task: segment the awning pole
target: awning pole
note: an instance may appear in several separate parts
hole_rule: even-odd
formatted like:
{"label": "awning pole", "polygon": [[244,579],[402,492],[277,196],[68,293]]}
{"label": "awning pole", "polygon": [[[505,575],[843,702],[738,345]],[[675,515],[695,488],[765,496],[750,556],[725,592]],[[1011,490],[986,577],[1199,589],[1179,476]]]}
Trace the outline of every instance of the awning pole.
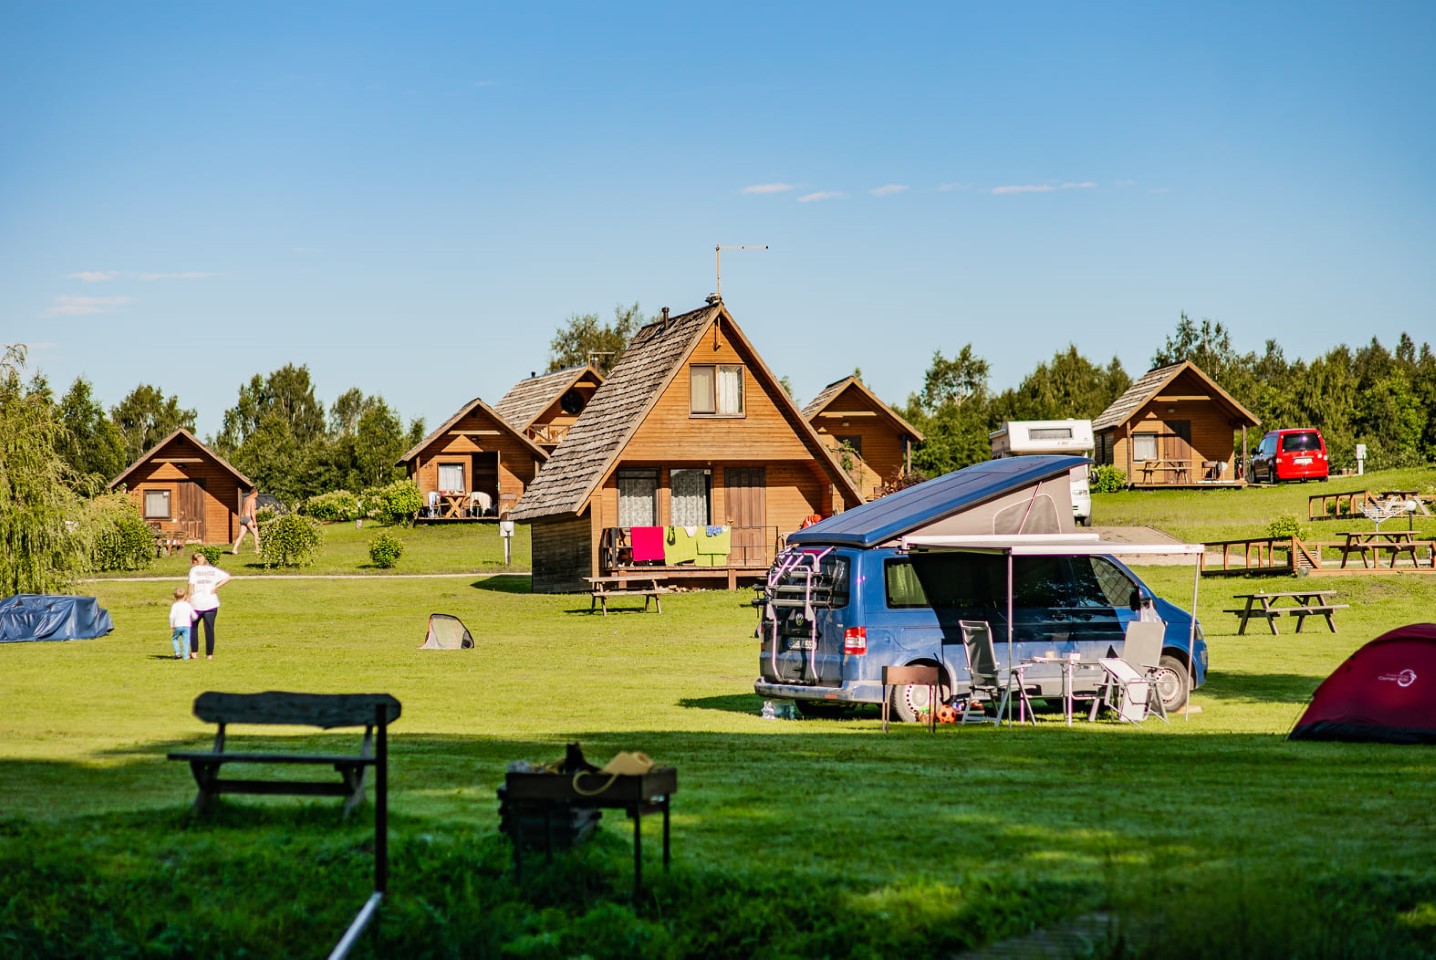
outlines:
{"label": "awning pole", "polygon": [[1013,596],[1014,576],[1013,572],[1014,564],[1013,555],[1010,549],[1007,553],[1007,609],[1008,629],[1007,633],[1008,671],[1007,679],[1009,690],[1007,698],[1007,721],[1011,726],[1012,701],[1010,690],[1013,666],[1013,652],[1015,627],[1014,620],[1014,603]]}
{"label": "awning pole", "polygon": [[1201,553],[1195,555],[1191,614],[1189,628],[1188,655],[1188,680],[1189,684],[1188,699],[1184,709],[1185,721],[1189,722],[1191,714],[1191,696],[1194,689],[1194,661],[1195,631],[1197,623],[1198,592],[1201,573]]}

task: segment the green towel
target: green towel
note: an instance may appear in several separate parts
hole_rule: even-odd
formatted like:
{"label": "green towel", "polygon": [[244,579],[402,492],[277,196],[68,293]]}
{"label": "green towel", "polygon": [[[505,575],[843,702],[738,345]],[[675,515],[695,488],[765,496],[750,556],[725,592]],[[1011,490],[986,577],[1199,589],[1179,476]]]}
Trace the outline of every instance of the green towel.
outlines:
{"label": "green towel", "polygon": [[670,565],[695,562],[698,556],[696,535],[688,533],[686,527],[668,527],[665,546],[665,562]]}
{"label": "green towel", "polygon": [[[699,530],[696,546],[698,555],[706,555],[726,558],[731,549],[731,527],[724,526],[719,528],[719,532],[711,535],[706,532],[707,528]],[[717,563],[710,561],[708,565],[717,565]]]}

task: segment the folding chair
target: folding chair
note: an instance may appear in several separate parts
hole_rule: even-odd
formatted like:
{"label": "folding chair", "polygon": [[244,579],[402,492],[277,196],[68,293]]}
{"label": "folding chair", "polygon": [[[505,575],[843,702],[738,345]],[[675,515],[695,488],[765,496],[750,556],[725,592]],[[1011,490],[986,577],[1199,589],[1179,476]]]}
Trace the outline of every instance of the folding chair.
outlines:
{"label": "folding chair", "polygon": [[1125,684],[1104,666],[1103,684],[1089,714],[1089,720],[1094,720],[1103,706],[1121,708],[1114,704],[1114,695],[1124,699],[1140,690],[1145,697],[1143,716],[1154,714],[1165,723],[1169,722],[1161,695],[1159,681],[1164,671],[1160,664],[1161,652],[1165,636],[1166,624],[1160,621],[1132,621],[1126,628],[1122,657],[1117,660],[1134,672],[1146,685],[1141,688],[1133,687],[1130,693]]}
{"label": "folding chair", "polygon": [[[959,624],[971,680],[971,692],[962,712],[961,723],[978,722],[991,722],[997,725],[1001,724],[1015,688],[1019,701],[1019,722],[1035,722],[1030,698],[1023,676],[1023,666],[1010,667],[1004,672],[998,665],[989,622],[961,620]],[[997,713],[991,719],[982,714],[972,718],[972,693],[983,692],[991,699],[998,699]]]}

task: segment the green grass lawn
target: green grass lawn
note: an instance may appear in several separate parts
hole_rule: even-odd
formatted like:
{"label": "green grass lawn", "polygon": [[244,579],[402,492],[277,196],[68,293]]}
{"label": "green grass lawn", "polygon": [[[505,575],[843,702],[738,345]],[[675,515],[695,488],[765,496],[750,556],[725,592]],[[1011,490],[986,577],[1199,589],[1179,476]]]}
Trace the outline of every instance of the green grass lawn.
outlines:
{"label": "green grass lawn", "polygon": [[[169,658],[166,583],[113,581],[86,585],[113,614],[117,630],[102,640],[0,646],[0,956],[322,956],[361,905],[370,881],[372,821],[341,822],[337,802],[235,799],[203,822],[185,816],[194,791],[187,768],[162,759],[169,749],[207,745],[213,731],[189,714],[201,690],[388,691],[405,707],[391,734],[391,893],[377,937],[360,945],[361,957],[943,956],[1099,911],[1113,918],[1110,935],[1085,956],[1216,957],[1422,956],[1436,952],[1436,754],[1424,747],[1286,742],[1284,737],[1317,683],[1363,642],[1398,624],[1436,618],[1436,577],[1326,577],[1340,595],[1339,632],[1235,636],[1232,593],[1292,587],[1291,578],[1203,579],[1199,607],[1211,649],[1210,682],[1193,697],[1201,712],[1166,725],[1064,724],[1049,715],[1035,728],[882,728],[874,710],[847,720],[762,721],[752,687],[758,653],[747,593],[691,592],[666,596],[662,615],[630,609],[590,616],[588,597],[530,595],[525,576],[416,579],[368,576],[365,531],[331,527],[319,571],[363,573],[364,578],[282,580],[247,569],[224,590],[216,660],[180,663]],[[548,867],[534,857],[517,885],[497,829],[495,790],[510,759],[553,760],[574,740],[599,763],[618,750],[641,750],[679,768],[672,874],[661,874],[651,841],[644,896],[631,900],[631,828],[610,811],[593,841]],[[1098,524],[1121,515],[1197,540],[1230,522],[1257,523],[1313,486],[1241,491],[1100,496]],[[412,531],[415,572],[485,571],[484,527]],[[474,651],[418,651],[429,612],[458,614],[479,641]],[[1138,568],[1158,591],[1183,607],[1191,600],[1188,568]]]}

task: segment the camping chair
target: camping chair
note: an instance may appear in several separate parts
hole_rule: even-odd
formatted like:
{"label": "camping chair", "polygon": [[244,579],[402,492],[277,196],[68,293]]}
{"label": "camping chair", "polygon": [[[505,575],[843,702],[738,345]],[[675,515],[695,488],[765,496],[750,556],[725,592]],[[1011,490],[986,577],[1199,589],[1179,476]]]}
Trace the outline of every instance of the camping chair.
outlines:
{"label": "camping chair", "polygon": [[[1004,672],[998,665],[989,622],[961,620],[959,624],[971,679],[970,694],[962,712],[961,723],[978,722],[991,722],[1000,726],[1015,688],[1019,701],[1019,722],[1036,722],[1023,674],[1024,667],[1009,668]],[[997,711],[991,719],[983,715],[972,716],[973,695],[979,691],[998,701]]]}
{"label": "camping chair", "polygon": [[[1133,621],[1127,625],[1121,660],[1148,684],[1145,689],[1146,713],[1154,713],[1165,722],[1169,722],[1158,681],[1164,671],[1160,664],[1162,646],[1165,638],[1166,624],[1160,621]],[[1103,684],[1089,714],[1089,720],[1093,720],[1103,706],[1114,706],[1114,696],[1121,700],[1128,692],[1121,682],[1104,666]],[[1136,693],[1138,688],[1133,688],[1132,693]]]}
{"label": "camping chair", "polygon": [[489,493],[478,491],[472,491],[469,495],[469,516],[474,517],[482,517],[490,514],[492,507],[492,499]]}
{"label": "camping chair", "polygon": [[1139,723],[1146,719],[1155,683],[1122,658],[1102,658],[1098,661],[1104,671],[1106,693],[1094,706],[1094,716],[1098,704],[1112,702],[1112,697],[1116,697],[1115,707],[1119,721]]}

